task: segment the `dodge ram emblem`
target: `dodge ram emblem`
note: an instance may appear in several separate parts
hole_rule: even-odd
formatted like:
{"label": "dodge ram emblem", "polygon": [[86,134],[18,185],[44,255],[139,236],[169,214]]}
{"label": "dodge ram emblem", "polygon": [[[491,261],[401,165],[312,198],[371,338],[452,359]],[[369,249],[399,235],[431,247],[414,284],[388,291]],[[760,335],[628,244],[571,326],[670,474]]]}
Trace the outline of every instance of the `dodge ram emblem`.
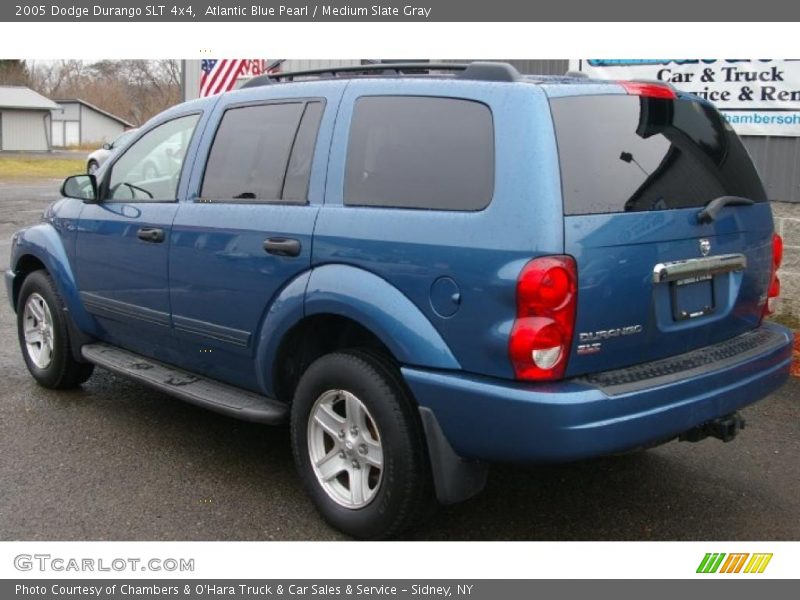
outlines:
{"label": "dodge ram emblem", "polygon": [[704,257],[708,255],[711,249],[711,243],[709,239],[704,238],[699,240],[699,248],[702,255]]}

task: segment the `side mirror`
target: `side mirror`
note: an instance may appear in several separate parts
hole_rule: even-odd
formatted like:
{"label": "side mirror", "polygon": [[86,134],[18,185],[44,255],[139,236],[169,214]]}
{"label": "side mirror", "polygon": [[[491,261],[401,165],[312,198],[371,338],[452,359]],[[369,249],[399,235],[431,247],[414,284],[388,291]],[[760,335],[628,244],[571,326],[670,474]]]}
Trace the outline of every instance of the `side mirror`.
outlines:
{"label": "side mirror", "polygon": [[82,174],[68,177],[63,181],[60,192],[65,197],[81,199],[86,203],[94,203],[98,201],[97,181],[95,176],[90,174]]}
{"label": "side mirror", "polygon": [[106,150],[110,150],[112,149],[112,145],[111,144],[107,142],[102,145],[102,149]]}

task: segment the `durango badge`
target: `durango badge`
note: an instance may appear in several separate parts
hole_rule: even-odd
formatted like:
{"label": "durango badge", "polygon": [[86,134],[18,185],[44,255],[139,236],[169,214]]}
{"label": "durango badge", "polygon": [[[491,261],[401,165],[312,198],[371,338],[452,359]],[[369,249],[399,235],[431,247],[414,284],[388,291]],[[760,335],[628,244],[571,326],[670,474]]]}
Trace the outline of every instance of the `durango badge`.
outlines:
{"label": "durango badge", "polygon": [[643,332],[643,325],[637,324],[618,328],[613,328],[605,330],[599,330],[591,332],[582,332],[578,334],[579,339],[579,343],[577,347],[577,354],[581,355],[594,354],[599,353],[602,349],[602,340],[606,340],[611,338],[631,335]]}

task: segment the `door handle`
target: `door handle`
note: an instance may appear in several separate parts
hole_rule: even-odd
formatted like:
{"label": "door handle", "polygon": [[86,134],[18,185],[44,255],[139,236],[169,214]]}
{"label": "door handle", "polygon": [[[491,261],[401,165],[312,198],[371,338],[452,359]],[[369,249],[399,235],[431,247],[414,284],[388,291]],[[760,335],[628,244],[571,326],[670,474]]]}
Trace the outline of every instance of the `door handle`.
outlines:
{"label": "door handle", "polygon": [[291,238],[275,237],[264,240],[263,247],[266,253],[281,256],[294,257],[299,255],[301,251],[301,244],[299,240]]}
{"label": "door handle", "polygon": [[159,243],[164,241],[165,237],[164,229],[152,227],[142,227],[137,232],[137,237],[141,240],[148,242]]}

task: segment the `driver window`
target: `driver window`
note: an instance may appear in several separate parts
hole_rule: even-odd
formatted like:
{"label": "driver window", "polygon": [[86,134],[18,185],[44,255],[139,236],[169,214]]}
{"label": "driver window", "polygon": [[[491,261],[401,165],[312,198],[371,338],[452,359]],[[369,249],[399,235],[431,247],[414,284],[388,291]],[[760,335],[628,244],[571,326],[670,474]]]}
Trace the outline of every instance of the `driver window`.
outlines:
{"label": "driver window", "polygon": [[114,163],[110,176],[107,199],[122,201],[174,201],[177,197],[177,187],[184,159],[192,135],[200,115],[190,115],[169,121],[148,132],[127,149],[123,155]]}

